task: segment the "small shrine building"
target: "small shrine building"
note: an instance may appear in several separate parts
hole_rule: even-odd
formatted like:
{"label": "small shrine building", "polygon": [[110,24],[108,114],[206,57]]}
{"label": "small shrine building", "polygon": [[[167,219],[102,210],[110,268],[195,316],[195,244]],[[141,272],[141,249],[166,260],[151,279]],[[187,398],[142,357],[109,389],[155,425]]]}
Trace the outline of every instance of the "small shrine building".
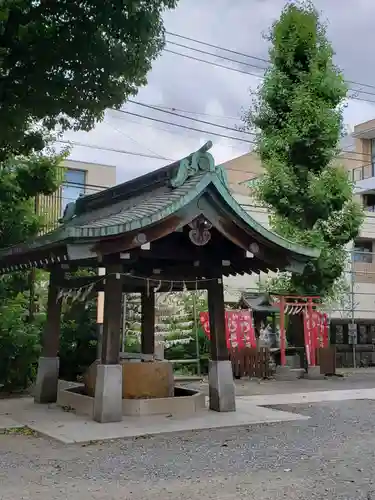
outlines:
{"label": "small shrine building", "polygon": [[[122,293],[140,293],[142,306],[141,349],[143,354],[153,355],[155,343],[155,293],[165,291],[207,289],[211,338],[211,358],[209,374],[209,408],[220,412],[235,411],[235,393],[231,366],[226,345],[223,276],[282,270],[301,272],[309,261],[320,256],[317,250],[302,247],[273,233],[254,220],[233,198],[228,188],[225,170],[215,162],[209,151],[212,144],[208,143],[202,148],[183,159],[160,169],[98,193],[82,197],[67,206],[59,228],[49,233],[22,244],[0,250],[0,274],[40,267],[50,272],[46,321],[35,391],[35,401],[39,403],[56,402],[59,368],[59,346],[61,306],[64,290],[72,290],[88,286],[91,292],[105,291],[100,363],[97,368],[93,418],[99,422],[121,421],[122,373],[119,363],[122,304]],[[105,277],[78,278],[71,274],[82,268],[105,268]]]}

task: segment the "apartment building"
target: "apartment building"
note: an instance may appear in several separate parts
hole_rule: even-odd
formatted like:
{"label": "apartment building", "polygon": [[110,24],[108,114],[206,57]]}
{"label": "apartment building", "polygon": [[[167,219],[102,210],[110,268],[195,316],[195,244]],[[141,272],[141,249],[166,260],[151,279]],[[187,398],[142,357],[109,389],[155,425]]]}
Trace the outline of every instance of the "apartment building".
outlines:
{"label": "apartment building", "polygon": [[64,163],[65,175],[65,180],[62,186],[62,210],[68,202],[76,200],[79,196],[93,193],[112,186],[116,184],[116,167],[114,166],[91,163],[67,159]]}
{"label": "apartment building", "polygon": [[[356,322],[375,323],[375,119],[356,125],[352,134],[354,147],[352,153],[343,152],[342,156],[347,158],[345,165],[349,172],[350,177],[354,182],[354,195],[364,208],[366,217],[358,238],[353,242],[352,251],[352,283],[353,293],[352,316]],[[371,324],[372,336],[375,342],[375,328]],[[338,316],[334,313],[333,317]]]}
{"label": "apartment building", "polygon": [[[364,207],[366,216],[358,238],[348,248],[348,268],[347,272],[348,294],[344,298],[342,304],[336,304],[335,309],[330,312],[332,321],[339,325],[346,325],[352,321],[356,322],[359,326],[358,336],[375,338],[375,311],[375,120],[356,125],[353,133],[345,142],[340,156],[337,160],[345,166],[349,173],[350,178],[355,182],[354,195]],[[267,227],[269,224],[267,211],[258,206],[251,194],[251,186],[262,173],[262,167],[258,157],[252,152],[224,163],[227,173],[230,187],[236,199],[253,218]],[[227,300],[235,300],[241,289],[259,289],[259,282],[266,280],[267,275],[230,278],[226,280]],[[338,341],[340,336],[347,337],[347,327],[338,329]]]}
{"label": "apartment building", "polygon": [[64,163],[61,169],[61,173],[63,181],[59,189],[51,197],[40,196],[36,201],[36,209],[39,214],[43,215],[46,221],[44,225],[43,232],[47,232],[56,227],[62,215],[67,204],[76,200],[79,196],[84,195],[91,194],[112,186],[116,184],[116,167],[114,166],[67,159]]}

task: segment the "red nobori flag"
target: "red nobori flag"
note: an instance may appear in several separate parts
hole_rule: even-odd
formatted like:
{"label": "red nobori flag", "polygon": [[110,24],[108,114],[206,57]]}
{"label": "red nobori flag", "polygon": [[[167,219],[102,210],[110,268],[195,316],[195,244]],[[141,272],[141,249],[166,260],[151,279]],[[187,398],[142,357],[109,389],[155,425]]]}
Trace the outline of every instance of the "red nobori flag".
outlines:
{"label": "red nobori flag", "polygon": [[[226,328],[226,335],[227,347],[229,348],[240,347],[238,348],[247,347],[256,347],[256,341],[251,310],[231,310],[225,312]],[[200,319],[204,332],[210,340],[210,331],[209,316],[208,312],[200,312]]]}

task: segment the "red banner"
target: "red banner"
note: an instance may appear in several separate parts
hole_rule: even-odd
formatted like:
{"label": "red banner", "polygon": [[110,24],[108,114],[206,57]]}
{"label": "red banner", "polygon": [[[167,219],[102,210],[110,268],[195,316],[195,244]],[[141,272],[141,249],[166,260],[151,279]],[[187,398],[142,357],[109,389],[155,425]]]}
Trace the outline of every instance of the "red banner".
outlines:
{"label": "red banner", "polygon": [[314,310],[311,316],[305,309],[304,314],[304,332],[305,342],[307,361],[309,366],[314,366],[316,363],[316,349],[320,347],[328,347],[328,318],[327,314]]}
{"label": "red banner", "polygon": [[[256,340],[251,311],[247,310],[231,310],[225,312],[227,348],[236,347],[256,347]],[[210,333],[209,316],[208,312],[200,312],[200,319],[204,332],[210,340]]]}

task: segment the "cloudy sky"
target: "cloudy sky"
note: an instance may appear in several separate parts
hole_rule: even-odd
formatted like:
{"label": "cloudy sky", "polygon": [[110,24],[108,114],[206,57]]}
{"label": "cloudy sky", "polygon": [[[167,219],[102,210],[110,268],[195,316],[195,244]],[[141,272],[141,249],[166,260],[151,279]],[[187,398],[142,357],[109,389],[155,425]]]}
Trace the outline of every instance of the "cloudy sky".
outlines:
{"label": "cloudy sky", "polygon": [[[255,89],[262,80],[256,76],[266,64],[260,59],[267,58],[268,46],[262,35],[279,15],[286,0],[180,0],[178,8],[165,14],[165,26],[167,31],[226,48],[253,56],[247,58],[167,34],[167,49],[154,64],[148,78],[148,85],[140,90],[135,100],[196,119],[210,122],[231,128],[241,125],[241,109],[248,106],[251,99],[248,89]],[[179,117],[134,104],[126,104],[123,110],[143,117],[116,112],[108,112],[105,120],[89,133],[68,133],[66,139],[86,144],[92,147],[73,147],[71,159],[116,165],[118,183],[125,180],[165,165],[169,159],[178,159],[199,148],[201,144],[210,139],[214,142],[213,153],[218,163],[245,153],[251,149],[250,136]],[[363,92],[355,94],[362,99],[374,100],[374,104],[361,100],[349,100],[345,112],[345,122],[350,128],[358,123],[375,117],[375,92],[374,39],[375,0],[316,0],[315,4],[328,23],[328,33],[336,52],[336,61],[347,79],[374,87],[354,86]],[[155,119],[200,129],[204,132],[194,131],[155,121]],[[165,159],[129,155],[107,149],[128,151]],[[215,54],[209,55],[176,45],[177,43]],[[238,140],[219,137],[212,133],[238,137]],[[215,63],[209,64],[185,57],[181,54]],[[233,59],[237,59],[238,63],[222,59],[218,55]],[[214,64],[226,66],[233,69],[225,69]]]}

